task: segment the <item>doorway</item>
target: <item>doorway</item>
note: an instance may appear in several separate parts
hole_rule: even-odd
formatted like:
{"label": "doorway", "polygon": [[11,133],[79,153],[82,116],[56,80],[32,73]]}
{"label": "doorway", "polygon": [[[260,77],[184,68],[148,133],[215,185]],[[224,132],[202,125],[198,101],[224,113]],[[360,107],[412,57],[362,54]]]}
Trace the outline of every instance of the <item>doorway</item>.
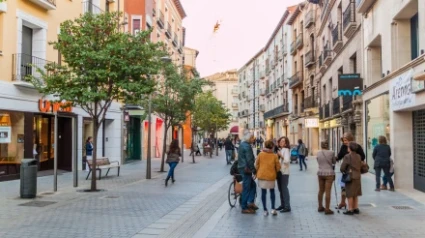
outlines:
{"label": "doorway", "polygon": [[73,145],[72,136],[73,131],[72,130],[72,122],[73,122],[72,118],[64,117],[58,117],[58,122],[57,147],[58,151],[57,152],[58,157],[57,160],[57,165],[59,170],[72,171],[72,156],[73,152],[72,149]]}
{"label": "doorway", "polygon": [[141,160],[141,119],[137,117],[130,117],[130,121],[128,122],[127,139],[127,154],[126,161],[133,160]]}

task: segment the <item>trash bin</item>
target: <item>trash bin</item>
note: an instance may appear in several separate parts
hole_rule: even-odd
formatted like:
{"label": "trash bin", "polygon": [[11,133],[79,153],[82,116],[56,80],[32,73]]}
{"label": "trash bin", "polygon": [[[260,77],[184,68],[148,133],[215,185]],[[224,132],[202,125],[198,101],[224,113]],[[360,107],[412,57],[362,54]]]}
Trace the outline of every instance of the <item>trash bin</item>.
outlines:
{"label": "trash bin", "polygon": [[20,197],[23,198],[35,198],[37,193],[37,170],[38,172],[37,160],[33,159],[24,159],[21,161],[20,174]]}

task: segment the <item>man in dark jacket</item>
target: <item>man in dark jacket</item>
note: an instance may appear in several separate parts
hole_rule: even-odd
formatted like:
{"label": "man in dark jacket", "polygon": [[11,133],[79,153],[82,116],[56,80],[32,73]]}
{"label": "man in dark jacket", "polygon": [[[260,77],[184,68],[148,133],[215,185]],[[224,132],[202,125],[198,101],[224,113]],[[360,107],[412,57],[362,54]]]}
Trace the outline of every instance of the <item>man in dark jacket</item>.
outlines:
{"label": "man in dark jacket", "polygon": [[226,154],[226,158],[228,166],[230,163],[231,165],[231,161],[234,150],[234,146],[229,136],[225,141],[224,144]]}
{"label": "man in dark jacket", "polygon": [[245,130],[243,134],[243,140],[239,147],[238,154],[238,166],[239,172],[243,177],[243,188],[241,205],[242,209],[242,213],[247,214],[254,214],[258,207],[254,204],[256,188],[255,182],[252,177],[256,173],[255,164],[255,159],[252,146],[251,146],[255,141],[253,134],[249,130]]}

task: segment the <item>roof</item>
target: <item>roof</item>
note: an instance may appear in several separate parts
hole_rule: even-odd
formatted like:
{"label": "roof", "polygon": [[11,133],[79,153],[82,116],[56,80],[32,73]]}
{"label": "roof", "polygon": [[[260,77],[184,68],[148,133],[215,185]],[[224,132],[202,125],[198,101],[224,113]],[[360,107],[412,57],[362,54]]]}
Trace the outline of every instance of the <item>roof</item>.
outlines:
{"label": "roof", "polygon": [[181,1],[179,0],[175,0],[173,1],[181,17],[181,19],[183,19],[187,16],[182,4],[181,5]]}
{"label": "roof", "polygon": [[290,7],[290,8],[294,9],[292,14],[288,20],[287,23],[288,25],[292,25],[295,20],[298,16],[302,9],[305,5],[305,3],[300,3],[300,4]]}
{"label": "roof", "polygon": [[290,11],[288,10],[286,10],[280,20],[278,24],[272,34],[267,43],[265,47],[267,49],[272,42],[278,32],[283,25],[290,13]]}

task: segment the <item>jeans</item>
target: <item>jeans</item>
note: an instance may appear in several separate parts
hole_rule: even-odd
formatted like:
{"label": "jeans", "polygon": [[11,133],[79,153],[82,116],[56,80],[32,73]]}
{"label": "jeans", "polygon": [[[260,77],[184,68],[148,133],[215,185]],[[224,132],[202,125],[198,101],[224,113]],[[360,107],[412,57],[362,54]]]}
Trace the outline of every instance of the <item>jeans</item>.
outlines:
{"label": "jeans", "polygon": [[[261,197],[264,211],[267,211],[266,199],[267,193],[267,189],[261,189]],[[270,189],[271,205],[271,209],[275,209],[275,191],[274,189]]]}
{"label": "jeans", "polygon": [[256,188],[256,186],[251,174],[246,174],[244,173],[244,169],[239,169],[239,171],[243,178],[242,183],[243,187],[241,203],[242,210],[244,210],[248,209],[248,203],[254,203]]}
{"label": "jeans", "polygon": [[302,155],[299,155],[299,160],[300,170],[304,170],[303,169],[302,165],[304,164],[305,169],[307,169],[307,165],[305,161],[305,159],[306,157]]}
{"label": "jeans", "polygon": [[[384,175],[383,177],[382,175],[383,185],[386,187],[389,181],[388,181],[386,176]],[[390,177],[392,178],[394,174],[394,172],[391,173],[390,171]]]}
{"label": "jeans", "polygon": [[375,168],[376,182],[376,188],[379,189],[380,189],[381,181],[381,170],[385,171],[384,172],[384,175],[387,179],[390,185],[390,188],[394,188],[393,180],[392,179],[389,170],[391,168],[387,167],[386,168],[378,167],[380,168]]}
{"label": "jeans", "polygon": [[226,150],[226,157],[227,163],[230,163],[232,158],[233,150]]}
{"label": "jeans", "polygon": [[335,178],[334,174],[330,176],[318,176],[319,185],[318,202],[319,208],[323,208],[323,195],[326,194],[325,199],[325,206],[326,210],[329,210],[330,208],[331,194],[332,185]]}
{"label": "jeans", "polygon": [[170,167],[168,174],[168,177],[174,177],[174,170],[178,163],[179,162],[171,162],[169,163],[168,163]]}
{"label": "jeans", "polygon": [[280,172],[278,172],[277,177],[277,179],[278,189],[280,193],[281,207],[284,208],[290,209],[291,208],[290,203],[290,198],[288,186],[289,180],[289,175],[283,174]]}

